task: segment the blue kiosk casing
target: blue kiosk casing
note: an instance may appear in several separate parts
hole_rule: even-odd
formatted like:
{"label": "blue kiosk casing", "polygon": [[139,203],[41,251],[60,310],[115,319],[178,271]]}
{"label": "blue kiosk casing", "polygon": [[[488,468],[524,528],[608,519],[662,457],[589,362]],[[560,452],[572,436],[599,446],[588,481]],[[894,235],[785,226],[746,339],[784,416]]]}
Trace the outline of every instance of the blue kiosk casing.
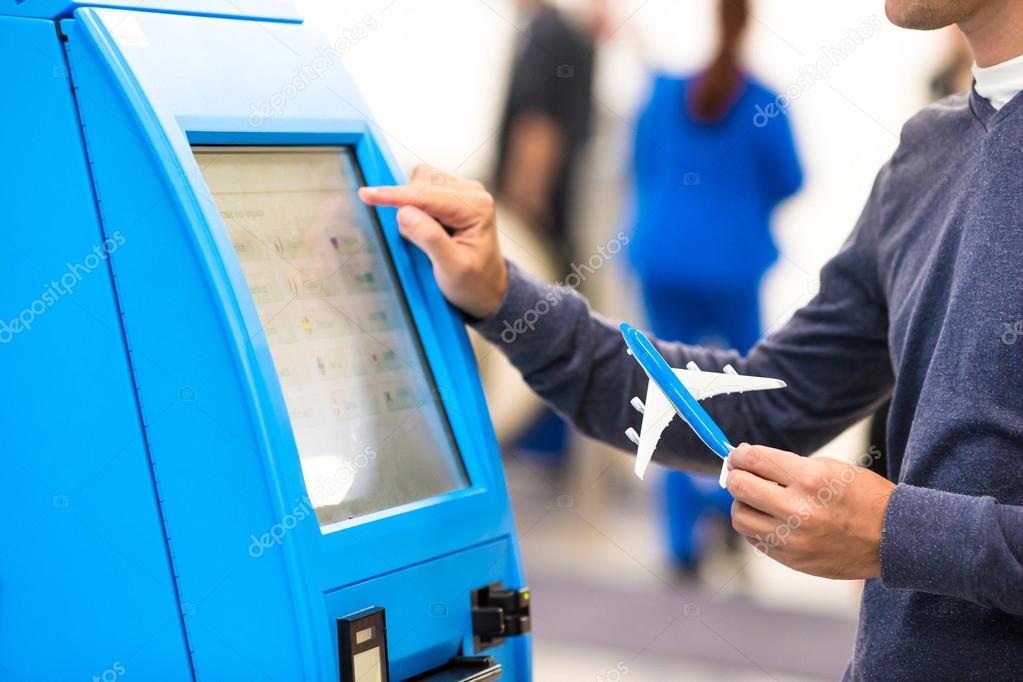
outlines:
{"label": "blue kiosk casing", "polygon": [[498,449],[462,321],[442,298],[424,255],[399,239],[393,210],[369,210],[354,199],[357,186],[403,180],[343,65],[344,50],[305,25],[284,0],[153,0],[148,3],[0,0],[0,104],[5,220],[0,223],[0,369],[7,382],[0,449],[0,491],[7,521],[0,530],[0,680],[114,679],[175,680],[407,680],[433,671],[450,679],[529,679],[528,602]]}

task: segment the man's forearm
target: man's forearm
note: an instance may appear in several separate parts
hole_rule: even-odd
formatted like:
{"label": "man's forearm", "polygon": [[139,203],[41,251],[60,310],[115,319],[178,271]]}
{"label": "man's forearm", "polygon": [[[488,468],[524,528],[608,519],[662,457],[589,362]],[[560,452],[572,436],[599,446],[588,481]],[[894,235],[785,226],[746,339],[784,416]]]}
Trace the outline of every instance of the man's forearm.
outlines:
{"label": "man's forearm", "polygon": [[[535,391],[586,434],[627,450],[635,449],[624,433],[629,426],[639,429],[641,418],[629,404],[630,396],[645,396],[647,379],[639,365],[626,354],[624,342],[616,326],[591,312],[585,300],[569,288],[544,284],[527,276],[511,264],[508,292],[499,310],[488,320],[476,323],[476,329],[505,353]],[[684,425],[674,424],[665,432],[656,459],[669,466],[716,475],[721,463]],[[706,404],[732,438],[760,442],[766,434],[757,430],[738,396],[716,398]],[[691,359],[709,370],[719,370],[727,363],[739,365],[743,360],[735,353],[658,342],[659,349],[673,365],[682,366]]]}

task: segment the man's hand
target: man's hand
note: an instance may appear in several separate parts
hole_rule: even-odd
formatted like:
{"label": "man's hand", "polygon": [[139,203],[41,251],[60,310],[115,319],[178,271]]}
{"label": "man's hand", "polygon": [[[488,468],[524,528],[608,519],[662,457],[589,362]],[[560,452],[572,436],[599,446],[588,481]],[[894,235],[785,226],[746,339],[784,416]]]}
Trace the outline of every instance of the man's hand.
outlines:
{"label": "man's hand", "polygon": [[398,207],[397,220],[401,234],[425,252],[433,263],[435,276],[443,293],[452,304],[474,317],[484,319],[494,315],[504,298],[508,280],[507,267],[500,253],[495,217],[494,199],[481,183],[459,178],[424,165],[416,166],[408,185],[391,187],[368,187],[360,189],[360,198],[370,205]]}
{"label": "man's hand", "polygon": [[765,447],[742,444],[730,454],[727,488],[735,498],[732,508],[732,526],[758,549],[781,563],[804,573],[835,579],[871,578],[880,576],[880,543],[885,514],[895,484],[866,469],[827,458],[808,459],[792,453]]}

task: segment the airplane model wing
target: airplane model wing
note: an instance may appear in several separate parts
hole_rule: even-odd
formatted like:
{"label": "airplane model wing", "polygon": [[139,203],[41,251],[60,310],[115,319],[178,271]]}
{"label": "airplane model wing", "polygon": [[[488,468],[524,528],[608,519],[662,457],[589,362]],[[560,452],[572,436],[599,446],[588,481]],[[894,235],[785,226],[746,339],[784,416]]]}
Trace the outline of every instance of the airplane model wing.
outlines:
{"label": "airplane model wing", "polygon": [[[655,382],[651,379],[648,384],[645,402],[634,396],[630,404],[643,415],[639,434],[631,427],[625,434],[638,446],[634,470],[638,478],[643,479],[657,445],[664,431],[678,412]],[[703,400],[717,395],[784,388],[786,383],[778,379],[739,375],[730,365],[726,365],[723,372],[709,372],[701,370],[691,361],[686,369],[672,369],[673,373],[678,377],[688,391],[698,400]],[[722,487],[727,471],[724,467],[721,475]]]}
{"label": "airplane model wing", "polygon": [[717,395],[783,388],[787,385],[779,379],[739,375],[730,365],[726,365],[722,373],[702,371],[693,363],[689,363],[686,369],[672,369],[689,392],[698,400],[703,400]]}
{"label": "airplane model wing", "polygon": [[638,447],[634,470],[638,478],[643,479],[661,435],[676,414],[676,410],[654,381],[649,381],[648,384],[645,403],[640,401],[637,396],[630,402],[634,408],[641,412],[643,416],[639,436],[632,427],[625,433]]}
{"label": "airplane model wing", "polygon": [[632,398],[631,405],[642,414],[641,433],[636,433],[634,428],[627,429],[625,434],[638,448],[634,472],[642,479],[663,432],[677,413],[694,432],[697,437],[724,461],[719,482],[723,486],[727,474],[727,459],[734,446],[698,401],[719,394],[782,388],[786,384],[781,380],[759,377],[741,376],[730,366],[726,365],[721,372],[703,372],[691,361],[684,370],[671,368],[648,338],[639,330],[627,323],[621,323],[620,328],[628,351],[642,367],[648,378],[648,384],[645,404],[636,397]]}

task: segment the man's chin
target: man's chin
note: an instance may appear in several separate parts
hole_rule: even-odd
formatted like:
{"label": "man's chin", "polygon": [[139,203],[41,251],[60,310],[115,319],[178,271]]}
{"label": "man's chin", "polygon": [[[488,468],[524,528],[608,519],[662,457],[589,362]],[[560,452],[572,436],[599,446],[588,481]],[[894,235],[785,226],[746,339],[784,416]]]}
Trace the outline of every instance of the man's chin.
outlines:
{"label": "man's chin", "polygon": [[970,3],[959,3],[947,0],[885,0],[885,12],[888,19],[897,26],[904,28],[918,30],[932,30],[942,28],[953,24],[960,20],[965,8]]}

